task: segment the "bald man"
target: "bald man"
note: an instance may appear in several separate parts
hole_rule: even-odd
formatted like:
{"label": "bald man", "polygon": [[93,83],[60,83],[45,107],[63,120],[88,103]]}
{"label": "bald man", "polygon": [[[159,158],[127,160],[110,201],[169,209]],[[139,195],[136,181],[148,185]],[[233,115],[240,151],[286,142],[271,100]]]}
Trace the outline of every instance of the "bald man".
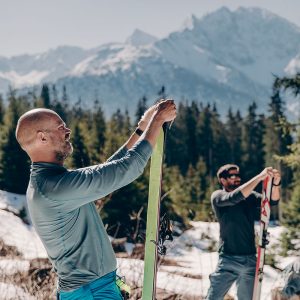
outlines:
{"label": "bald man", "polygon": [[34,109],[21,116],[18,122],[16,130],[16,137],[21,146],[28,154],[32,162],[29,186],[27,190],[28,207],[33,224],[45,247],[56,272],[58,276],[58,299],[123,299],[115,282],[116,276],[116,259],[106,231],[94,205],[94,201],[128,184],[137,178],[142,172],[150,156],[163,123],[171,121],[176,117],[176,106],[172,100],[165,100],[147,110],[139,122],[138,127],[125,144],[104,164],[73,170],[67,170],[63,165],[65,160],[73,151],[70,141],[71,131],[56,112],[46,109]]}

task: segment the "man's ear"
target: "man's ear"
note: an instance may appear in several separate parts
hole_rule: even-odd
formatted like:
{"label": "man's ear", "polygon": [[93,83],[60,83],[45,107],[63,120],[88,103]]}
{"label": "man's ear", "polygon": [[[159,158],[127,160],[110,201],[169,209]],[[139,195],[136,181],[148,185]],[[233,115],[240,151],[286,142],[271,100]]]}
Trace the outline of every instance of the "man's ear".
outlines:
{"label": "man's ear", "polygon": [[220,178],[220,180],[219,181],[222,186],[224,186],[226,184],[226,180],[224,178]]}
{"label": "man's ear", "polygon": [[37,137],[38,141],[44,144],[47,143],[47,138],[44,132],[40,131],[37,133]]}

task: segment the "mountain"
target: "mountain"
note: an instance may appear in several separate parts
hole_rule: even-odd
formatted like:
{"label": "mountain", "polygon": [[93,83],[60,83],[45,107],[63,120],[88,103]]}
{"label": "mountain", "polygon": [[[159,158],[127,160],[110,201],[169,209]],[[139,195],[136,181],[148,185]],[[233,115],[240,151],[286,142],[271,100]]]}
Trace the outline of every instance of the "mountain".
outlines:
{"label": "mountain", "polygon": [[284,70],[287,75],[292,76],[293,76],[300,72],[300,53],[299,53],[290,61]]}
{"label": "mountain", "polygon": [[73,69],[76,64],[92,54],[95,50],[84,50],[78,47],[62,46],[55,49],[52,49],[44,53],[33,55],[28,55],[14,56],[10,58],[0,57],[0,91],[3,92],[11,85],[16,88],[20,88],[37,84],[44,82],[52,82],[61,77],[67,76],[69,72]]}
{"label": "mountain", "polygon": [[45,82],[55,83],[58,91],[66,86],[70,98],[74,103],[80,98],[84,106],[91,107],[95,99],[100,100],[106,113],[111,113],[118,108],[126,108],[132,113],[135,109],[137,100],[144,95],[150,99],[149,104],[155,99],[162,85],[166,87],[167,95],[176,99],[198,100],[203,102],[216,103],[220,113],[225,114],[230,106],[234,109],[239,108],[243,112],[254,99],[262,110],[266,109],[271,90],[272,81],[275,75],[291,74],[299,69],[300,37],[300,30],[297,26],[274,14],[258,8],[240,8],[234,11],[224,7],[201,18],[192,15],[185,23],[183,27],[162,39],[158,39],[137,29],[124,43],[109,43],[93,49],[86,50],[76,47],[60,47],[42,54],[20,56],[9,58],[0,57],[0,91],[4,93],[10,83],[17,88],[35,85]]}
{"label": "mountain", "polygon": [[125,43],[128,44],[130,44],[137,47],[152,44],[159,39],[138,29],[136,29],[130,37],[126,39]]}

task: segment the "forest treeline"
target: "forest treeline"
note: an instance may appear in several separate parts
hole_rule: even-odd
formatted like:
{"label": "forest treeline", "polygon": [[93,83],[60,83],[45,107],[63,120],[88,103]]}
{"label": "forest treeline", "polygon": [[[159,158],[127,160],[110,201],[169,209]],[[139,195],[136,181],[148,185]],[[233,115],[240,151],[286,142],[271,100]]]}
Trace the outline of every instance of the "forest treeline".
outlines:
{"label": "forest treeline", "polygon": [[[273,210],[273,219],[278,219],[290,229],[292,236],[298,235],[300,223],[300,148],[298,123],[289,123],[283,95],[288,93],[297,99],[300,91],[300,74],[292,78],[275,78],[267,111],[261,115],[255,102],[250,104],[246,113],[241,114],[237,107],[229,107],[227,112],[221,116],[216,105],[192,101],[177,102],[178,115],[167,135],[165,154],[165,164],[163,174],[163,196],[162,205],[163,211],[167,211],[173,220],[186,225],[190,219],[209,221],[214,220],[210,202],[210,194],[219,186],[215,176],[219,167],[227,163],[234,163],[240,166],[243,181],[247,180],[259,173],[265,166],[273,166],[282,172],[282,199],[279,210]],[[15,129],[19,115],[32,108],[43,107],[52,109],[58,113],[72,131],[71,139],[74,149],[73,155],[66,162],[67,168],[77,168],[102,163],[124,143],[136,127],[138,121],[145,110],[154,103],[154,99],[148,99],[144,96],[139,100],[133,117],[128,111],[119,109],[110,116],[105,116],[99,100],[95,99],[92,108],[86,108],[80,99],[73,105],[65,87],[61,91],[57,91],[55,85],[43,84],[40,93],[32,92],[20,96],[12,89],[4,96],[0,96],[0,125],[1,129],[0,150],[0,189],[14,193],[25,194],[29,177],[30,162],[26,154],[19,146],[15,138]],[[138,233],[144,228],[147,205],[149,170],[149,166],[138,180],[106,197],[98,205],[101,210],[101,215],[109,233],[115,236],[127,236],[130,240],[137,241],[140,237]],[[164,86],[157,97],[166,97]]]}

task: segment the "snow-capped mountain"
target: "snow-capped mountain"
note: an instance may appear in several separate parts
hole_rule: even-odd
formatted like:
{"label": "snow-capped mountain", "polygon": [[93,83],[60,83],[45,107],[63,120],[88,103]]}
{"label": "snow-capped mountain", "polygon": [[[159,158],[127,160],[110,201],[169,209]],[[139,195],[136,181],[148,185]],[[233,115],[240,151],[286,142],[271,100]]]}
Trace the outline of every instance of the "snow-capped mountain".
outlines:
{"label": "snow-capped mountain", "polygon": [[106,112],[110,113],[117,108],[126,108],[132,112],[138,99],[145,95],[152,100],[157,97],[158,90],[164,85],[169,96],[179,100],[183,98],[205,102],[216,102],[220,112],[225,113],[230,106],[244,110],[254,99],[262,110],[266,107],[271,90],[271,86],[274,75],[294,74],[299,68],[300,38],[300,29],[286,20],[265,10],[254,8],[242,8],[232,11],[224,7],[199,19],[195,16],[191,16],[181,29],[160,40],[137,29],[124,43],[110,43],[91,50],[85,50],[75,47],[62,47],[37,55],[28,55],[9,58],[0,57],[0,91],[4,93],[9,84],[18,87],[32,86],[45,82],[56,84],[58,91],[65,85],[70,99],[75,102],[80,98],[85,105],[91,106],[96,97],[100,100]]}
{"label": "snow-capped mountain", "polygon": [[133,33],[125,42],[126,44],[130,44],[137,47],[152,44],[159,39],[138,29],[136,29]]}
{"label": "snow-capped mountain", "polygon": [[11,58],[0,57],[0,91],[5,91],[9,84],[16,88],[20,88],[46,82],[54,81],[63,76],[67,76],[77,63],[93,53],[95,50],[84,50],[78,47],[62,46],[55,49],[52,49],[44,53],[33,55],[25,55],[10,57]]}
{"label": "snow-capped mountain", "polygon": [[287,75],[293,76],[300,72],[300,53],[294,57],[288,64],[284,70]]}

